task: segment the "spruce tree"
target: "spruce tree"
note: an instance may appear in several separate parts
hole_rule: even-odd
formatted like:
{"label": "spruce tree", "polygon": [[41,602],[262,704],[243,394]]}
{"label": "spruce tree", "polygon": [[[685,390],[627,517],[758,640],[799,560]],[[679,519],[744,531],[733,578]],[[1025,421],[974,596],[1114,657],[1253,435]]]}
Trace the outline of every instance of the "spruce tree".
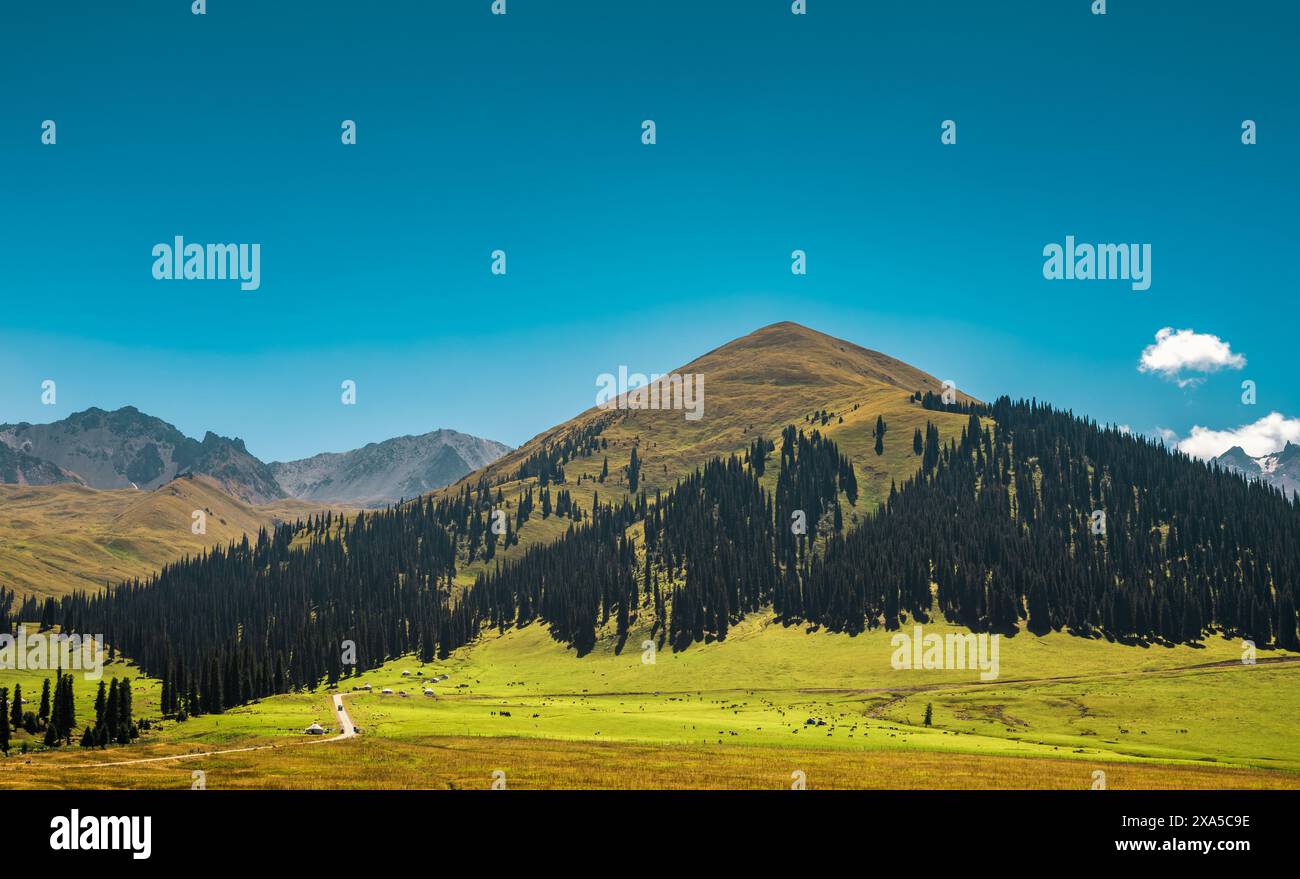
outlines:
{"label": "spruce tree", "polygon": [[10,707],[8,701],[8,692],[7,688],[0,687],[0,751],[7,757],[10,747],[11,732],[10,721]]}
{"label": "spruce tree", "polygon": [[115,735],[119,720],[120,699],[118,693],[118,680],[114,678],[111,680],[105,705],[103,720],[101,727],[102,731],[101,735],[103,740],[111,740]]}
{"label": "spruce tree", "polygon": [[132,713],[133,709],[132,704],[131,682],[129,678],[124,678],[118,687],[118,698],[119,702],[118,717],[118,728],[116,732],[116,739],[119,744],[129,744],[132,737],[131,733],[133,725]]}
{"label": "spruce tree", "polygon": [[13,700],[10,717],[10,726],[15,730],[23,726],[23,701],[21,685],[15,683],[13,694]]}
{"label": "spruce tree", "polygon": [[629,464],[627,468],[627,473],[629,492],[633,494],[637,492],[639,480],[640,464],[636,446],[632,447]]}

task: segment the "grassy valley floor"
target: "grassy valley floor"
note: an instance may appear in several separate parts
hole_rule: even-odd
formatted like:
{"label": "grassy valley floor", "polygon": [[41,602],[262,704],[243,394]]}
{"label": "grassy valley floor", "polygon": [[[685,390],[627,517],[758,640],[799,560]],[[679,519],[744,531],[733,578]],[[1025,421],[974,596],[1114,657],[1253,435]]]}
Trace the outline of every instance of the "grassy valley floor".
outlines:
{"label": "grassy valley floor", "polygon": [[[132,747],[13,755],[0,761],[0,787],[190,787],[193,770],[203,770],[208,788],[487,788],[499,770],[510,788],[789,788],[801,772],[809,788],[1091,788],[1100,769],[1109,788],[1300,787],[1300,742],[1291,723],[1300,705],[1300,655],[1261,651],[1257,665],[1242,664],[1240,643],[1214,637],[1198,648],[1124,645],[1057,634],[1039,639],[1025,632],[1002,640],[999,679],[982,683],[976,670],[895,671],[889,633],[877,631],[854,637],[787,627],[758,614],[734,628],[725,642],[643,654],[644,631],[634,632],[620,654],[609,639],[581,659],[552,640],[542,625],[486,635],[480,642],[428,667],[408,657],[343,683],[342,693],[367,682],[374,689],[347,695],[347,708],[364,735],[350,741],[324,742],[301,734],[313,720],[330,727],[333,712],[325,691],[287,695],[178,724],[167,720]],[[157,715],[157,683],[136,681],[136,711]],[[162,762],[94,765],[235,748],[258,749]],[[78,679],[79,719],[89,715],[95,684]],[[421,679],[444,674],[433,698],[422,695]],[[39,698],[39,675],[22,681],[28,700]],[[958,630],[937,623],[924,626],[927,634]],[[0,672],[0,686],[12,686],[13,672]],[[932,707],[932,727],[922,723],[927,703]],[[380,695],[385,686],[408,695]]]}

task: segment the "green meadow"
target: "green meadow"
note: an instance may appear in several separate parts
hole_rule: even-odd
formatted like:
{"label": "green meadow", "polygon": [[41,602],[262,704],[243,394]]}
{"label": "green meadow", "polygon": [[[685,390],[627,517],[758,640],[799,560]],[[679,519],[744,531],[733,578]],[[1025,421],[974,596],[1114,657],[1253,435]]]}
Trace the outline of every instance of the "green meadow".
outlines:
{"label": "green meadow", "polygon": [[[360,740],[300,748],[308,723],[335,724],[327,689],[277,696],[216,715],[156,722],[137,745],[89,753],[76,747],[25,756],[21,774],[0,773],[0,785],[38,782],[42,765],[78,780],[119,778],[125,787],[161,778],[184,780],[184,762],[107,768],[87,776],[81,763],[274,745],[278,751],[201,759],[239,762],[241,784],[255,787],[260,773],[290,787],[292,776],[273,773],[267,753],[307,771],[318,761],[337,762],[336,748],[383,764],[384,785],[417,786],[430,767],[410,756],[418,752],[436,761],[446,748],[478,751],[529,763],[515,768],[543,787],[549,770],[561,786],[580,769],[528,747],[525,740],[568,750],[599,745],[604,752],[653,755],[635,774],[641,786],[690,786],[655,748],[728,755],[724,786],[748,786],[745,767],[766,767],[795,755],[835,754],[866,772],[904,772],[887,786],[907,786],[907,755],[946,758],[1005,780],[1015,775],[976,760],[1045,759],[1049,771],[1035,786],[1085,784],[1093,767],[1141,764],[1197,768],[1194,775],[1142,775],[1145,784],[1215,786],[1206,769],[1274,770],[1277,785],[1300,785],[1300,743],[1290,727],[1300,704],[1300,655],[1261,650],[1256,665],[1243,664],[1240,643],[1213,636],[1199,646],[1126,645],[1059,634],[1038,638],[1024,631],[1000,642],[998,679],[981,682],[979,671],[894,669],[892,632],[874,631],[854,637],[779,624],[769,615],[755,615],[733,628],[726,641],[695,645],[684,651],[642,649],[648,633],[642,621],[619,653],[609,636],[583,658],[554,641],[542,625],[491,633],[443,661],[423,666],[410,656],[342,682],[353,722],[364,731]],[[158,685],[120,660],[105,669],[105,678],[130,676],[139,713],[157,719]],[[44,674],[0,672],[0,687],[20,682],[33,711]],[[78,720],[91,718],[96,682],[77,677]],[[413,762],[409,778],[390,763],[399,755]],[[927,635],[961,631],[939,623],[924,626]],[[351,784],[366,787],[366,773],[359,767]],[[928,774],[912,780],[919,786],[936,783]],[[835,783],[857,787],[856,774]]]}
{"label": "green meadow", "polygon": [[[999,680],[984,683],[976,670],[894,670],[890,632],[877,631],[854,637],[782,626],[768,617],[754,617],[733,629],[726,642],[698,645],[679,653],[660,649],[648,663],[636,636],[617,654],[609,641],[581,659],[554,642],[540,625],[488,636],[480,643],[426,669],[411,661],[395,661],[348,684],[369,683],[373,689],[349,701],[354,720],[375,735],[396,738],[432,736],[509,736],[651,743],[849,749],[903,749],[1114,760],[1151,759],[1300,770],[1300,744],[1286,729],[1300,703],[1300,667],[1294,655],[1261,656],[1258,665],[1242,664],[1240,644],[1215,637],[1200,647],[1130,646],[1057,634],[1041,638],[1025,633],[1001,640]],[[432,699],[422,695],[419,674],[448,674]],[[926,633],[957,632],[952,626],[926,625]],[[932,705],[932,726],[924,726],[925,704]],[[376,694],[384,686],[396,691],[391,697]]]}
{"label": "green meadow", "polygon": [[[159,708],[160,685],[158,681],[143,676],[133,662],[117,656],[113,661],[105,663],[98,677],[92,672],[69,668],[64,673],[73,675],[76,717],[78,731],[88,723],[94,723],[94,705],[100,681],[107,686],[113,678],[131,680],[133,707],[138,717],[157,717]],[[21,687],[24,712],[38,713],[44,683],[48,679],[53,690],[57,670],[35,670],[26,668],[0,667],[0,688],[8,689],[8,697],[11,707],[17,687]],[[20,751],[25,742],[29,748],[41,747],[42,734],[28,735],[22,728],[11,730],[11,751]],[[6,664],[14,666],[20,664],[11,658],[6,658]],[[27,626],[28,633],[35,633],[35,626]]]}

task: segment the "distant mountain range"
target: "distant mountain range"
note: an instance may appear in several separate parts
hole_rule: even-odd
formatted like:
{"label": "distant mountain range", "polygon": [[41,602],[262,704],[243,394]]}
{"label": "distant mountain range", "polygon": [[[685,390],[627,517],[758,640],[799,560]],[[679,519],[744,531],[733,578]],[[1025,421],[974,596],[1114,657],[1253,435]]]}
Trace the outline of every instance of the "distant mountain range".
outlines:
{"label": "distant mountain range", "polygon": [[[94,407],[48,424],[0,424],[0,443],[22,456],[13,478],[4,472],[4,481],[22,484],[51,484],[74,482],[98,489],[135,488],[151,491],[185,472],[209,476],[230,495],[251,504],[286,497],[268,467],[247,451],[242,440],[207,433],[201,442],[186,436],[172,425],[129,406],[110,412]],[[51,465],[37,468],[31,458]]]}
{"label": "distant mountain range", "polygon": [[80,478],[49,461],[37,457],[0,442],[0,484],[35,485],[50,485],[66,483],[84,484]]}
{"label": "distant mountain range", "polygon": [[509,452],[508,446],[448,430],[397,438],[349,452],[324,454],[303,460],[269,465],[248,452],[242,439],[224,437],[208,431],[201,442],[189,437],[167,422],[129,406],[111,412],[94,407],[49,424],[0,424],[0,483],[26,485],[78,484],[97,489],[155,489],[184,474],[207,476],[231,496],[251,505],[289,498],[381,505],[447,484]]}
{"label": "distant mountain range", "polygon": [[301,460],[271,463],[270,468],[281,487],[293,497],[306,500],[345,502],[358,505],[374,505],[419,495],[454,482],[469,473],[489,464],[511,451],[510,446],[455,431],[443,429],[417,436],[402,436],[343,453],[324,453]]}
{"label": "distant mountain range", "polygon": [[1289,495],[1300,494],[1300,445],[1288,442],[1281,451],[1258,456],[1250,456],[1239,445],[1210,460],[1221,468],[1279,488]]}

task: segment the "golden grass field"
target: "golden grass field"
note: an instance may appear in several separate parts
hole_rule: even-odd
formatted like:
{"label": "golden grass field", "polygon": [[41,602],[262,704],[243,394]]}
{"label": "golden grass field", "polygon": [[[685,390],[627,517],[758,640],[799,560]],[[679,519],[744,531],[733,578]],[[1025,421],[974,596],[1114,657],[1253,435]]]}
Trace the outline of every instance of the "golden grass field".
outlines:
{"label": "golden grass field", "polygon": [[[289,499],[252,507],[228,495],[206,477],[179,478],[149,492],[132,489],[98,490],[77,485],[31,486],[0,485],[0,575],[0,583],[20,593],[58,596],[78,589],[97,590],[125,579],[146,578],[167,563],[211,547],[238,541],[242,536],[325,509],[322,505]],[[206,513],[206,534],[192,533],[192,513],[198,509]]]}
{"label": "golden grass field", "polygon": [[[64,754],[38,767],[0,762],[0,787],[44,788],[189,789],[196,770],[203,772],[207,789],[490,789],[500,770],[509,789],[790,789],[801,771],[807,789],[1031,789],[1090,790],[1097,770],[1105,771],[1107,789],[1300,789],[1300,775],[1267,771],[1136,763],[1091,763],[1053,758],[947,754],[917,751],[846,752],[795,748],[677,746],[479,736],[432,737],[419,741],[401,741],[363,736],[355,739],[143,765],[71,768],[86,762],[84,755]],[[136,750],[141,757],[159,755],[173,749],[152,746]]]}

